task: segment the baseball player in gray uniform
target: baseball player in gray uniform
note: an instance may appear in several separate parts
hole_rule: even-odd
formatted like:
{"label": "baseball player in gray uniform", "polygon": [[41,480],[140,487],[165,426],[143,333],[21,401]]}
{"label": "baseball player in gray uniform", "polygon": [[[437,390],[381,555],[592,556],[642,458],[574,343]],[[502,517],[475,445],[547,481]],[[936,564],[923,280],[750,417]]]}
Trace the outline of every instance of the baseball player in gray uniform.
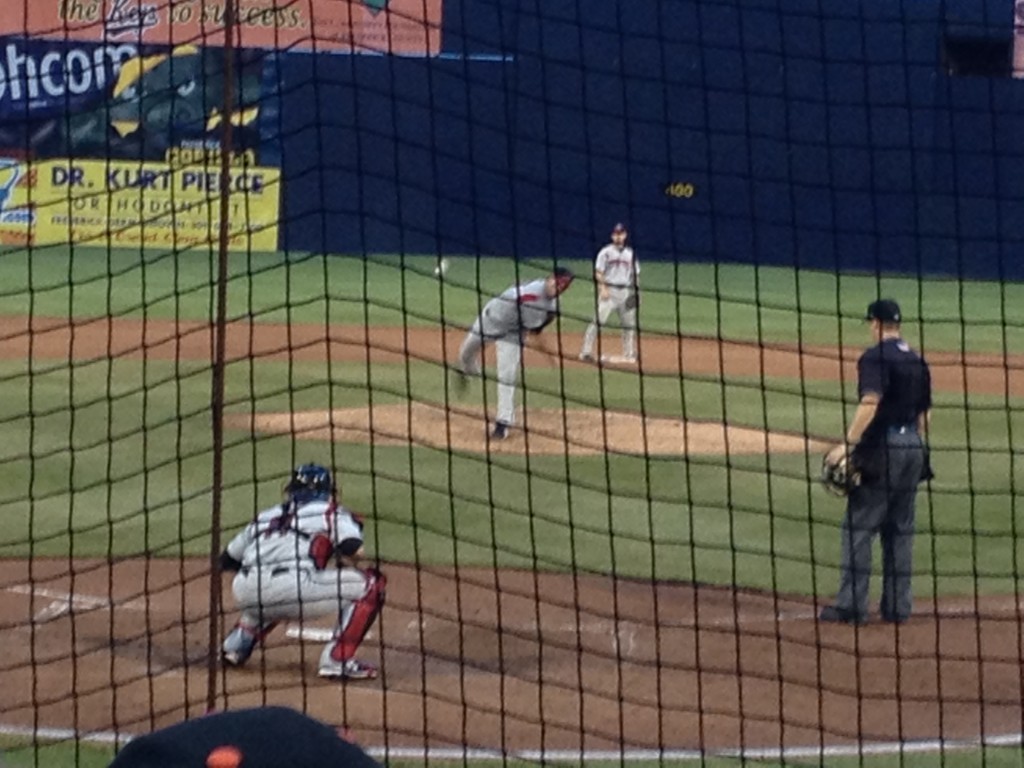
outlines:
{"label": "baseball player in gray uniform", "polygon": [[256,645],[282,620],[338,614],[333,640],[326,645],[320,657],[318,675],[327,678],[369,679],[377,677],[377,668],[353,656],[383,606],[387,578],[375,569],[357,567],[363,552],[363,526],[359,517],[337,502],[330,472],[320,465],[308,464],[296,468],[286,486],[284,502],[262,512],[229,542],[221,557],[221,567],[236,574],[231,588],[242,615],[222,645],[222,659],[228,666],[241,666],[249,659]]}
{"label": "baseball player in gray uniform", "polygon": [[525,333],[539,334],[558,315],[558,297],[569,288],[574,278],[572,271],[564,267],[558,267],[547,277],[511,287],[487,303],[467,334],[460,348],[458,367],[460,387],[465,387],[465,375],[477,375],[481,373],[480,354],[484,341],[493,341],[496,347],[498,390],[496,422],[491,437],[500,440],[508,436],[509,427],[515,423],[515,392],[521,360]]}
{"label": "baseball player in gray uniform", "polygon": [[599,327],[605,325],[613,311],[618,314],[622,328],[622,353],[624,362],[636,362],[637,291],[640,268],[632,248],[626,244],[628,233],[623,223],[616,223],[611,234],[612,242],[602,248],[596,256],[594,274],[598,292],[597,308],[594,318],[586,330],[579,358],[585,361],[594,361],[594,349]]}

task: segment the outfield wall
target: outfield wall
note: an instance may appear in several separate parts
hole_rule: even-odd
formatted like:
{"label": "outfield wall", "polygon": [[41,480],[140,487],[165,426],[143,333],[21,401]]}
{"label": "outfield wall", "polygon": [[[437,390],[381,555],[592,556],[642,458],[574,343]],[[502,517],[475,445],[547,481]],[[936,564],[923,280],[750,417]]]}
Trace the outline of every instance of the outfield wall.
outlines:
{"label": "outfield wall", "polygon": [[285,232],[282,245],[297,250],[430,252],[577,257],[589,255],[614,220],[627,219],[645,258],[737,261],[834,269],[962,274],[973,277],[1024,277],[1019,251],[1024,235],[1024,152],[1024,82],[1004,77],[949,77],[941,64],[944,35],[1007,38],[1012,27],[1012,2],[983,1],[809,0],[649,0],[625,3],[608,0],[446,0],[442,57],[428,59],[345,55],[283,56],[281,65]]}

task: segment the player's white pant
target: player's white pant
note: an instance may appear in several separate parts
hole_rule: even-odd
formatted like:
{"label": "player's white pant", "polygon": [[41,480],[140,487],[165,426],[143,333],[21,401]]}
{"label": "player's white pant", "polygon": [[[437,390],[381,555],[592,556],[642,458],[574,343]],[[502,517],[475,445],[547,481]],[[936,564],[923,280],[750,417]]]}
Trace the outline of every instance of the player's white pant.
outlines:
{"label": "player's white pant", "polygon": [[626,309],[626,302],[631,294],[631,289],[609,287],[608,298],[599,300],[594,318],[586,330],[581,351],[581,356],[592,356],[599,328],[607,323],[613,311],[618,315],[622,330],[622,356],[628,359],[636,359],[636,336],[637,314],[635,309]]}
{"label": "player's white pant", "polygon": [[360,570],[353,568],[329,569],[321,570],[293,567],[272,569],[243,568],[234,578],[232,588],[236,603],[241,612],[242,623],[254,627],[281,620],[332,615],[344,610],[346,604],[360,600],[367,593],[367,578]]}
{"label": "player's white pant", "polygon": [[520,333],[500,328],[490,322],[485,308],[484,312],[474,323],[461,345],[459,359],[461,370],[466,374],[477,375],[481,372],[480,353],[485,340],[493,340],[495,344],[497,369],[498,391],[496,420],[510,425],[515,423],[515,395],[522,355],[522,345]]}
{"label": "player's white pant", "polygon": [[[383,605],[387,578],[377,571],[365,572],[355,568],[327,569],[323,570],[297,565],[243,569],[234,577],[232,589],[241,614],[239,621],[225,639],[222,648],[223,659],[233,666],[244,664],[251,654],[256,644],[283,619],[301,619],[337,614],[338,618],[332,640],[325,645],[320,658],[320,675],[325,676],[344,676],[352,674],[348,667],[356,651]],[[377,676],[365,670],[366,665],[361,665],[362,678]]]}

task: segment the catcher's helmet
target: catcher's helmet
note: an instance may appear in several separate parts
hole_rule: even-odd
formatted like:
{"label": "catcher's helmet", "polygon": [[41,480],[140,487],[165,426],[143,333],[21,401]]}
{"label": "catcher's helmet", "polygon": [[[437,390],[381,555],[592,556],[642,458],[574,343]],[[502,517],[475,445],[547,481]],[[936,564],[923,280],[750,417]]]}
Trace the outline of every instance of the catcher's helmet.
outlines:
{"label": "catcher's helmet", "polygon": [[335,487],[329,470],[321,465],[313,464],[304,464],[295,469],[284,489],[289,501],[298,504],[302,504],[318,500],[329,500],[335,491]]}

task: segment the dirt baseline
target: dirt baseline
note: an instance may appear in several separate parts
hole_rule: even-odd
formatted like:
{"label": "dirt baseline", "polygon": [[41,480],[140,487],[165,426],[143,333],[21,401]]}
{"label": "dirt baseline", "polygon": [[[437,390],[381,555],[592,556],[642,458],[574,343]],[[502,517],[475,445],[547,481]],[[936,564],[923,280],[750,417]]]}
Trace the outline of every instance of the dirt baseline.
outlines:
{"label": "dirt baseline", "polygon": [[[199,361],[212,359],[213,337],[210,325],[197,322],[108,317],[89,319],[35,318],[0,316],[0,359],[64,359],[77,361],[115,357]],[[227,326],[226,351],[229,362],[257,358],[267,360],[322,360],[400,363],[408,359],[437,362],[454,359],[464,332],[463,328],[293,325],[235,320]],[[836,348],[750,342],[645,333],[640,336],[642,372],[651,374],[762,377],[785,377],[831,381],[856,379],[855,362],[862,348]],[[928,353],[936,389],[1016,396],[1024,395],[1024,355]],[[556,358],[531,349],[525,355],[526,366],[583,366],[576,358],[581,342],[581,334],[565,333],[548,339]]]}
{"label": "dirt baseline", "polygon": [[[268,702],[304,708],[317,718],[349,728],[352,736],[366,746],[479,748],[496,750],[733,749],[853,744],[931,739],[966,739],[1019,733],[1022,712],[1017,638],[1021,605],[1000,599],[919,604],[916,618],[898,628],[876,622],[858,630],[814,622],[815,604],[803,598],[699,586],[508,570],[415,567],[384,565],[390,579],[388,604],[362,654],[382,664],[383,680],[342,685],[315,677],[321,640],[300,638],[326,626],[280,628],[245,669],[223,672],[221,706],[236,708]],[[5,726],[75,728],[82,732],[144,732],[204,712],[207,563],[202,560],[76,561],[73,582],[64,559],[0,561],[0,635],[6,691],[0,721]]]}

